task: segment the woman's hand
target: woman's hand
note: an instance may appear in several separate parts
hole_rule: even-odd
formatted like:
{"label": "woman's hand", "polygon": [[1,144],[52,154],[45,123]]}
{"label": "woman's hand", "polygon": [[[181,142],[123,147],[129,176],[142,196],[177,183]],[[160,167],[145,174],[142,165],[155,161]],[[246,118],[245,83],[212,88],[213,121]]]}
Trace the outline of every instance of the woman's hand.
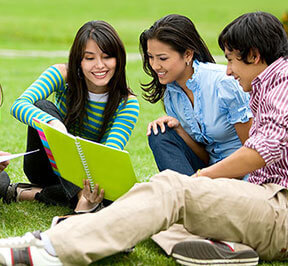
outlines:
{"label": "woman's hand", "polygon": [[67,133],[67,130],[65,126],[60,120],[56,119],[54,120],[52,120],[48,122],[48,124],[62,132]]}
{"label": "woman's hand", "polygon": [[78,195],[79,199],[76,207],[74,211],[77,213],[86,213],[93,212],[97,210],[98,206],[102,201],[104,197],[104,189],[101,189],[100,193],[98,195],[98,191],[99,187],[98,184],[96,184],[93,191],[91,191],[90,183],[89,180],[83,180],[84,187],[82,191],[80,191]]}
{"label": "woman's hand", "polygon": [[87,180],[83,180],[84,187],[82,193],[82,194],[85,198],[90,204],[97,204],[101,203],[104,197],[104,189],[101,189],[99,195],[98,192],[99,186],[100,185],[96,184],[93,191],[91,191],[90,183],[89,180],[85,179]]}
{"label": "woman's hand", "polygon": [[[5,162],[1,162],[0,165],[0,172],[1,172],[9,165],[9,161],[3,161]],[[12,155],[10,153],[6,152],[0,151],[0,156],[5,156]]]}
{"label": "woman's hand", "polygon": [[159,126],[161,130],[161,133],[164,133],[165,131],[165,125],[166,123],[169,128],[177,128],[180,126],[180,122],[175,118],[170,116],[163,116],[153,121],[148,124],[147,131],[146,135],[148,136],[151,135],[151,128],[156,136],[158,133],[158,129],[157,127]]}

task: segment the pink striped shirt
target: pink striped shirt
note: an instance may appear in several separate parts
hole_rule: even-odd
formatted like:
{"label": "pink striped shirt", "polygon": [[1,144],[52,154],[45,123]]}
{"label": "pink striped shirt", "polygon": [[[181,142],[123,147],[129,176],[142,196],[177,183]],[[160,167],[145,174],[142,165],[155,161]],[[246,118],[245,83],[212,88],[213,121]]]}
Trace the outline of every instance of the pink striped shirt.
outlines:
{"label": "pink striped shirt", "polygon": [[256,184],[271,183],[275,183],[287,188],[288,186],[288,60],[281,57],[270,65],[258,76],[252,81],[252,89],[250,101],[250,107],[254,115],[254,119],[249,134],[249,139],[245,142],[244,146],[251,148],[256,150],[266,162],[266,166],[250,173],[248,181]]}

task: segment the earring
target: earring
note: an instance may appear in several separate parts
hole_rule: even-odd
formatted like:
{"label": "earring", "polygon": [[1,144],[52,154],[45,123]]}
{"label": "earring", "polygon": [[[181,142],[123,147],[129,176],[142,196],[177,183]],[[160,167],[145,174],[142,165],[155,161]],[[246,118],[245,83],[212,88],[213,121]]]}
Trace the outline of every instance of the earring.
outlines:
{"label": "earring", "polygon": [[189,66],[190,62],[188,61],[187,60],[186,65]]}

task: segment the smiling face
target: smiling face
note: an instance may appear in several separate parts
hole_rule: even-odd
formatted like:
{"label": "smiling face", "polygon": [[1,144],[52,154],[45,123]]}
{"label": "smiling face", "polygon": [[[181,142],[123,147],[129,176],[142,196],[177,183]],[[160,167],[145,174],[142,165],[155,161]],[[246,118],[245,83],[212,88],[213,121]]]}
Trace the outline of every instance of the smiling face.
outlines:
{"label": "smiling face", "polygon": [[267,64],[261,60],[260,55],[258,51],[251,51],[247,59],[250,64],[246,64],[240,57],[239,53],[237,50],[229,51],[226,47],[225,50],[225,56],[228,62],[227,65],[227,69],[226,74],[234,77],[234,79],[238,80],[239,83],[242,87],[245,92],[248,92],[252,90],[251,82],[267,67]]}
{"label": "smiling face", "polygon": [[116,68],[116,57],[111,57],[102,51],[94,40],[90,39],[87,42],[83,58],[81,62],[81,66],[85,79],[88,90],[93,93],[104,93],[108,91],[108,84],[115,72]]}
{"label": "smiling face", "polygon": [[[193,71],[192,66],[191,66],[193,54],[191,51],[186,52],[183,56],[178,52],[172,49],[172,47],[166,44],[155,39],[149,39],[147,42],[147,52],[149,59],[149,63],[152,68],[156,73],[161,84],[165,85],[174,81],[176,81],[181,87],[185,85],[187,80],[192,77]],[[189,62],[189,65],[186,63]]]}

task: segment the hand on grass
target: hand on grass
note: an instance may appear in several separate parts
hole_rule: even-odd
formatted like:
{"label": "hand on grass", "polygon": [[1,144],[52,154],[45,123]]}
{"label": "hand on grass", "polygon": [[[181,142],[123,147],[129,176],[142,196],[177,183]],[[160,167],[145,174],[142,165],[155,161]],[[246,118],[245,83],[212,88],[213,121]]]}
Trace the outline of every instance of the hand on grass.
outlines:
{"label": "hand on grass", "polygon": [[[9,161],[3,161],[5,162],[1,162],[0,165],[0,172],[1,172],[9,165]],[[5,156],[12,155],[10,153],[6,152],[0,151],[0,156]]]}

